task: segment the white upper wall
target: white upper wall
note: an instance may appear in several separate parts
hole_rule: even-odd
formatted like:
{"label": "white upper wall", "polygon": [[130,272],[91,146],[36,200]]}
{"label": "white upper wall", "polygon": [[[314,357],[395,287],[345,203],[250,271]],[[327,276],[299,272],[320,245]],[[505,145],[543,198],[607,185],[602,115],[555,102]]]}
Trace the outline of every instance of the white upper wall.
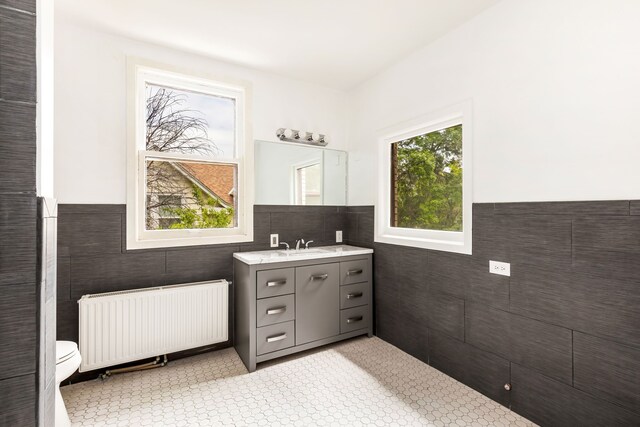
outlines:
{"label": "white upper wall", "polygon": [[126,57],[130,55],[173,66],[249,82],[252,87],[252,120],[253,139],[276,141],[275,132],[280,126],[328,134],[331,149],[346,149],[346,140],[348,117],[346,97],[344,92],[236,66],[199,56],[100,32],[60,19],[56,15],[55,43],[55,195],[59,203],[109,203],[122,204],[126,202],[126,123],[127,119],[126,98]]}
{"label": "white upper wall", "polygon": [[636,0],[505,0],[415,53],[349,93],[305,83],[118,36],[110,35],[56,18],[55,43],[55,195],[61,203],[124,203],[126,191],[126,55],[133,55],[166,64],[251,82],[253,91],[253,139],[273,140],[279,126],[327,133],[331,139],[331,148],[349,150],[349,205],[373,204],[376,196],[376,130],[470,99],[474,109],[474,202],[561,200],[640,199],[640,127],[636,126],[640,112],[640,2]]}
{"label": "white upper wall", "polygon": [[349,205],[373,204],[376,196],[375,179],[377,130],[468,99],[473,101],[474,145],[474,202],[485,202],[624,199],[640,198],[640,68],[640,2],[636,0],[504,0],[449,34],[415,53],[353,91],[349,154]]}

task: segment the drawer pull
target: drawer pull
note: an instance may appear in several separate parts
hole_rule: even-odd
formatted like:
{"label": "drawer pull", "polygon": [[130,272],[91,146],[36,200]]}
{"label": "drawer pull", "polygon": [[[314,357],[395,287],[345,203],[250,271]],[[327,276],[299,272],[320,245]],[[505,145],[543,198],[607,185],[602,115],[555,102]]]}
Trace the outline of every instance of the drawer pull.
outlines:
{"label": "drawer pull", "polygon": [[280,341],[285,339],[286,337],[287,339],[287,335],[286,333],[282,333],[282,334],[271,336],[266,338],[266,342],[269,343]]}
{"label": "drawer pull", "polygon": [[363,320],[363,316],[361,315],[359,316],[355,316],[347,319],[347,324],[349,324],[361,321]]}
{"label": "drawer pull", "polygon": [[265,310],[267,315],[272,315],[284,313],[286,310],[286,306],[282,306],[282,307],[273,308]]}
{"label": "drawer pull", "polygon": [[315,280],[325,280],[328,278],[328,274],[326,272],[325,274],[311,275],[310,278],[312,281]]}
{"label": "drawer pull", "polygon": [[359,298],[363,296],[363,292],[353,292],[355,293],[350,293],[346,295],[347,299],[350,299]]}
{"label": "drawer pull", "polygon": [[352,269],[347,271],[347,276],[351,276],[361,274],[363,273],[363,269]]}
{"label": "drawer pull", "polygon": [[269,287],[281,286],[286,284],[287,283],[287,279],[283,279],[281,280],[270,281],[266,282],[266,286]]}

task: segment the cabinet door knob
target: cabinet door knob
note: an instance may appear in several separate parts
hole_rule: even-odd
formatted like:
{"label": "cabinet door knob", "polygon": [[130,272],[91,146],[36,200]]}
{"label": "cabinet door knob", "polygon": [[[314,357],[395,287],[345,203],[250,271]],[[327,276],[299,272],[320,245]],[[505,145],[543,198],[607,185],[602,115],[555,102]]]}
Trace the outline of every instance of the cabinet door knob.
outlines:
{"label": "cabinet door knob", "polygon": [[286,310],[286,306],[283,306],[279,307],[265,310],[267,315],[272,315],[284,313]]}
{"label": "cabinet door knob", "polygon": [[266,282],[266,286],[269,287],[281,286],[286,284],[287,282],[287,280],[286,279],[282,279],[280,280],[270,281]]}
{"label": "cabinet door knob", "polygon": [[286,333],[282,333],[282,334],[271,336],[266,338],[266,342],[269,343],[270,343],[282,340],[286,338],[287,337]]}
{"label": "cabinet door knob", "polygon": [[511,385],[510,383],[506,383],[504,386],[504,389],[508,391],[510,391],[512,386]]}
{"label": "cabinet door knob", "polygon": [[325,280],[328,278],[328,274],[324,273],[326,274],[311,275],[310,277],[312,281],[315,280]]}
{"label": "cabinet door knob", "polygon": [[347,324],[349,324],[361,321],[363,320],[363,316],[356,316],[347,319]]}
{"label": "cabinet door knob", "polygon": [[351,293],[347,294],[347,299],[351,299],[358,298],[363,296],[363,293],[361,292],[353,292],[355,293]]}
{"label": "cabinet door knob", "polygon": [[349,276],[361,274],[363,273],[363,269],[352,269],[347,271],[347,276]]}

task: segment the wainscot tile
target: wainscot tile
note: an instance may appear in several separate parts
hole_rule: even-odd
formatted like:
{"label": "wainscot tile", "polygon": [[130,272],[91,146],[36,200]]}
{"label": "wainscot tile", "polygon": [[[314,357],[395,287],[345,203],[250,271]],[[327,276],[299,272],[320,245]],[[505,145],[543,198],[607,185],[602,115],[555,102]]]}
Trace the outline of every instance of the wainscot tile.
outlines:
{"label": "wainscot tile", "polygon": [[239,246],[223,246],[217,248],[195,249],[167,250],[166,258],[166,271],[168,280],[173,283],[183,283],[219,279],[223,279],[232,280],[233,272],[233,253],[239,251]]}
{"label": "wainscot tile", "polygon": [[[34,373],[36,369],[37,328],[36,330],[37,305],[36,288],[35,283],[19,284],[3,287],[0,302],[0,335],[3,343],[0,347],[0,378],[5,378]],[[4,399],[1,406],[5,404]]]}
{"label": "wainscot tile", "polygon": [[640,254],[640,216],[616,217],[603,216],[605,217],[585,218],[579,218],[574,220],[573,227],[573,246],[580,247],[594,248],[604,251],[624,252]]}
{"label": "wainscot tile", "polygon": [[92,256],[86,257],[76,256],[71,258],[71,300],[78,300],[82,295],[157,286],[171,283],[165,274],[165,252],[149,252],[141,253],[132,252],[125,254]]}
{"label": "wainscot tile", "polygon": [[36,36],[36,16],[5,8],[0,8],[0,98],[13,101],[36,102]]}
{"label": "wainscot tile", "polygon": [[465,328],[464,324],[465,320],[465,303],[463,299],[444,294],[430,294],[428,298],[426,307],[427,311],[428,327],[432,330],[443,332],[459,340],[464,341],[465,335]]}
{"label": "wainscot tile", "polygon": [[58,257],[57,261],[56,276],[56,295],[58,301],[66,301],[70,300],[70,257]]}
{"label": "wainscot tile", "polygon": [[2,396],[2,405],[0,405],[0,425],[5,426],[34,426],[37,424],[36,415],[34,408],[34,402],[36,402],[36,378],[35,374],[31,374],[0,380],[0,396]]}
{"label": "wainscot tile", "polygon": [[472,260],[471,256],[437,251],[428,251],[428,271],[429,279],[428,284],[430,293],[443,293],[452,295],[460,298],[464,298],[467,285],[471,277],[471,264]]}
{"label": "wainscot tile", "polygon": [[636,411],[640,413],[640,348],[634,348],[574,331],[574,369],[575,375],[574,386],[589,394]]}
{"label": "wainscot tile", "polygon": [[0,242],[4,242],[0,247],[0,288],[4,285],[14,285],[20,283],[36,283],[36,260],[37,242],[36,231],[37,211],[35,194],[3,194],[0,198]]}
{"label": "wainscot tile", "polygon": [[77,300],[71,301],[58,301],[56,312],[56,332],[57,340],[63,340],[72,341],[78,343],[78,333],[79,306]]}
{"label": "wainscot tile", "polygon": [[0,192],[36,192],[36,106],[32,105],[0,101]]}
{"label": "wainscot tile", "polygon": [[376,305],[376,335],[382,339],[399,348],[409,354],[425,362],[428,360],[428,331],[426,326],[423,321],[415,316],[415,313],[404,311],[393,305],[391,300],[387,298],[382,299],[378,297],[377,301],[384,301]]}
{"label": "wainscot tile", "polygon": [[636,280],[624,280],[600,277],[581,271],[559,270],[528,266],[513,273],[511,279],[510,312],[610,339],[635,345],[640,345],[640,328],[637,323],[640,316],[640,282]]}
{"label": "wainscot tile", "polygon": [[506,358],[511,361],[543,372],[549,376],[569,384],[572,382],[572,335],[571,330],[477,304],[469,304],[466,308],[465,334],[466,342],[484,350],[495,353]]}
{"label": "wainscot tile", "polygon": [[474,258],[471,263],[471,268],[472,274],[468,282],[465,283],[466,287],[465,292],[466,300],[505,310],[509,308],[509,277],[489,273],[489,264],[488,260],[481,260]]}
{"label": "wainscot tile", "polygon": [[509,406],[509,393],[504,388],[504,384],[509,383],[510,373],[508,361],[491,353],[483,351],[461,341],[451,338],[446,335],[430,329],[429,334],[429,361],[430,365],[450,376],[468,385],[481,393],[506,406]]}
{"label": "wainscot tile", "polygon": [[635,426],[640,425],[640,414],[629,411],[621,407],[593,397],[579,390],[516,364],[511,365],[511,409],[538,424],[553,427],[579,426],[583,427],[618,426]]}
{"label": "wainscot tile", "polygon": [[629,201],[623,200],[617,201],[583,201],[561,202],[538,202],[516,203],[496,203],[494,213],[501,215],[559,215],[582,216],[621,215],[629,215]]}
{"label": "wainscot tile", "polygon": [[320,213],[271,213],[271,233],[275,233],[279,234],[280,242],[286,242],[293,247],[297,239],[302,238],[306,240],[314,240],[314,242],[322,242],[325,236],[324,219],[324,214]]}
{"label": "wainscot tile", "polygon": [[119,213],[109,213],[105,214],[97,213],[78,213],[68,214],[64,210],[59,213],[58,224],[58,245],[63,248],[68,248],[69,255],[117,254],[121,253],[122,247],[122,243],[121,239],[122,235],[121,229],[123,216]]}
{"label": "wainscot tile", "polygon": [[325,234],[323,240],[327,242],[332,242],[332,244],[336,244],[336,231],[338,230],[342,231],[343,241],[344,242],[349,240],[349,232],[347,219],[346,214],[342,213],[334,213],[330,214],[325,214]]}

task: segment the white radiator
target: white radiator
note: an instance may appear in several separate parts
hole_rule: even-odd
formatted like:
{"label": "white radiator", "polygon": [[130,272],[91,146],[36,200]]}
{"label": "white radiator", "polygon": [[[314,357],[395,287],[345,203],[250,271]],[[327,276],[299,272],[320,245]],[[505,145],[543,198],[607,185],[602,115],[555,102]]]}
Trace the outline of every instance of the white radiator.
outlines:
{"label": "white radiator", "polygon": [[79,349],[82,357],[81,372],[93,370],[197,347],[226,341],[228,337],[228,282],[224,280],[211,281],[88,295],[84,295],[79,301]]}

